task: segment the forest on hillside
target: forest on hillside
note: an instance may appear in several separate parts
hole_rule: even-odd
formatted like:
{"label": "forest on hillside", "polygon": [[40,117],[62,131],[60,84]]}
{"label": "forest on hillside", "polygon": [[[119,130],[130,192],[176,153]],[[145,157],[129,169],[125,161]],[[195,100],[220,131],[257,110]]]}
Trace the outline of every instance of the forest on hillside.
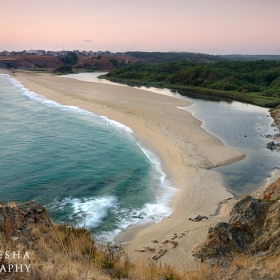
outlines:
{"label": "forest on hillside", "polygon": [[112,81],[120,82],[128,84],[164,87],[192,92],[194,93],[227,97],[247,102],[266,107],[277,107],[280,103],[280,62],[263,60],[255,61],[220,61],[209,63],[198,63],[184,60],[182,61],[170,62],[151,65],[152,64],[135,64],[120,68],[110,72],[103,77]]}
{"label": "forest on hillside", "polygon": [[199,62],[199,61],[210,62],[217,61],[226,60],[226,59],[220,56],[205,54],[200,53],[182,52],[147,52],[136,51],[132,52],[128,52],[124,54],[129,55],[137,58],[139,59],[146,63],[158,63],[171,62],[185,60],[193,62]]}

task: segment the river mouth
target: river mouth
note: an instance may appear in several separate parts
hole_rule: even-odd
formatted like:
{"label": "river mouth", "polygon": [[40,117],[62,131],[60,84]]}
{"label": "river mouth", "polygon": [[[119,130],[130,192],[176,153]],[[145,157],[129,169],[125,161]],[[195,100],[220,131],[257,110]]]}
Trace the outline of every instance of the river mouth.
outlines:
{"label": "river mouth", "polygon": [[[280,153],[267,149],[266,144],[272,140],[262,137],[261,135],[278,133],[276,128],[271,126],[273,120],[270,116],[269,109],[228,99],[223,99],[211,96],[196,95],[192,93],[171,90],[163,88],[145,87],[143,86],[138,88],[178,98],[186,99],[194,104],[184,109],[191,112],[195,117],[203,122],[202,127],[210,133],[216,136],[223,141],[225,145],[237,148],[246,154],[246,158],[233,164],[212,169],[219,174],[226,188],[231,192],[238,195],[250,194],[266,183],[266,178],[273,172],[274,168],[280,166]],[[98,76],[106,73],[91,73],[71,74],[63,77],[74,78],[80,80],[101,83],[99,82],[121,86],[127,86],[102,79],[98,79]]]}
{"label": "river mouth", "polygon": [[268,109],[252,105],[234,101],[217,101],[187,98],[194,104],[186,109],[191,112],[196,118],[200,119],[203,123],[202,127],[206,130],[218,137],[228,146],[234,147],[240,150],[246,154],[246,158],[233,164],[212,169],[220,175],[226,188],[238,195],[243,195],[252,193],[265,183],[267,177],[273,172],[274,168],[280,166],[280,154],[276,151],[272,151],[266,148],[266,145],[270,140],[262,136],[266,134],[276,134],[276,128],[272,127],[273,119],[270,117]]}

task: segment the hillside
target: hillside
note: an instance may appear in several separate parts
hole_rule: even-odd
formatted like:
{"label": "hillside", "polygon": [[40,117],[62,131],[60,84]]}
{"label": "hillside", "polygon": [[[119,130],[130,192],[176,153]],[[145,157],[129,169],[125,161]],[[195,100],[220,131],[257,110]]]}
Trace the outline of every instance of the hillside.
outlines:
{"label": "hillside", "polygon": [[230,98],[267,107],[277,107],[280,103],[280,62],[260,60],[262,61],[250,61],[246,62],[240,61],[221,61],[210,63],[195,63],[187,61],[172,62],[153,65],[138,64],[125,67],[113,71],[102,77],[113,81],[135,85],[157,86],[164,87],[205,95],[212,95],[222,97]]}
{"label": "hillside", "polygon": [[114,280],[121,279],[136,280],[159,279],[171,280],[240,279],[262,279],[275,280],[280,278],[280,261],[279,247],[280,241],[279,221],[280,211],[279,202],[280,186],[280,178],[276,182],[263,189],[261,189],[251,196],[245,196],[236,201],[231,212],[231,217],[229,221],[218,224],[210,229],[205,241],[193,249],[193,256],[201,262],[198,271],[192,271],[181,274],[176,272],[170,267],[161,265],[159,260],[152,260],[146,263],[132,264],[126,254],[120,246],[112,243],[99,244],[95,243],[87,229],[54,224],[45,208],[35,202],[28,202],[18,205],[12,202],[5,205],[0,205],[0,244],[3,253],[0,261],[1,279],[58,280],[67,279],[71,280],[82,279]]}
{"label": "hillside", "polygon": [[4,69],[8,69],[29,70],[51,70],[63,65],[62,61],[57,57],[50,56],[30,55],[21,55],[19,56],[11,56],[0,58],[0,68]]}
{"label": "hillside", "polygon": [[[170,52],[166,53],[158,52],[128,52],[124,53],[93,55],[79,55],[77,63],[72,65],[74,71],[108,71],[123,67],[132,64],[144,63],[145,64],[156,64],[166,62],[184,60],[195,62],[212,62],[218,60],[222,60],[224,59],[213,55],[190,53],[174,53]],[[0,68],[7,69],[30,70],[44,70],[51,71],[59,67],[67,64],[63,58],[58,56],[40,55],[26,55],[23,54],[19,55],[0,57]]]}
{"label": "hillside", "polygon": [[81,70],[88,71],[108,71],[119,68],[125,66],[129,64],[134,64],[139,62],[139,59],[130,55],[110,54],[103,54],[101,55],[80,56],[77,64],[73,66],[73,69],[77,71]]}
{"label": "hillside", "polygon": [[230,55],[220,55],[220,57],[226,59],[224,60],[238,61],[236,60],[245,61],[250,61],[265,60],[276,61],[280,61],[280,55],[244,55],[236,54],[232,54]]}
{"label": "hillside", "polygon": [[205,54],[200,53],[182,52],[144,52],[137,51],[133,52],[128,52],[124,54],[137,58],[142,62],[143,62],[151,64],[155,64],[167,62],[179,61],[184,60],[192,62],[212,62],[217,61],[226,60],[226,58],[220,56]]}
{"label": "hillside", "polygon": [[205,241],[193,249],[193,255],[203,263],[210,265],[218,264],[220,268],[219,275],[227,279],[279,279],[280,275],[279,265],[280,261],[279,247],[280,241],[280,204],[279,200],[280,188],[280,178],[276,182],[265,188],[262,192],[258,191],[251,196],[248,195],[239,199],[232,209],[230,220],[226,223],[219,223],[214,227],[210,228]]}
{"label": "hillside", "polygon": [[[41,70],[48,71],[52,71],[59,67],[65,65],[69,65],[63,61],[63,57],[60,58],[56,56],[38,55],[18,55],[12,56],[0,57],[0,68],[4,69],[25,70],[32,70],[36,71]],[[131,64],[136,63],[140,60],[128,55],[110,55],[97,55],[79,56],[76,64],[72,66],[74,71],[107,71],[121,67],[131,63]]]}

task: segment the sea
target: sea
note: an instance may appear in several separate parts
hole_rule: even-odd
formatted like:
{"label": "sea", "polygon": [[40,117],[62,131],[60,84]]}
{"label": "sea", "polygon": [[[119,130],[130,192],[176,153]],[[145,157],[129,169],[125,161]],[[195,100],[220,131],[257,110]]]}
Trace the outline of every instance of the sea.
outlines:
{"label": "sea", "polygon": [[[65,106],[42,96],[26,88],[17,80],[5,74],[0,74],[0,121],[1,125],[0,136],[0,201],[4,203],[11,201],[24,202],[32,199],[45,206],[55,222],[89,228],[97,240],[113,240],[116,235],[131,225],[159,221],[173,212],[168,203],[176,193],[171,180],[165,174],[159,157],[138,138],[130,128],[104,116],[100,116],[74,106]],[[246,159],[230,165],[213,169],[220,177],[227,189],[237,195],[249,194],[265,183],[266,177],[270,175],[275,167],[280,167],[280,153],[268,150],[265,146],[270,140],[260,135],[277,133],[272,125],[272,120],[267,109],[234,101],[205,97],[198,98],[189,93],[172,91],[165,89],[140,87],[146,90],[187,100],[192,102],[192,106],[177,109],[190,111],[194,116],[202,121],[203,128],[221,139],[226,145],[238,148],[246,154]],[[123,86],[97,77],[102,73],[80,73],[60,77],[100,83],[106,83]]]}
{"label": "sea", "polygon": [[171,181],[167,180],[159,159],[155,153],[144,146],[135,136],[131,129],[105,116],[99,116],[75,106],[65,106],[42,96],[26,88],[17,80],[5,74],[0,74],[0,121],[1,125],[0,136],[0,201],[4,203],[11,201],[21,202],[33,200],[45,206],[54,221],[87,228],[93,232],[96,239],[111,240],[119,233],[132,224],[150,222],[156,222],[169,215],[172,210],[169,206],[170,201],[176,192]]}

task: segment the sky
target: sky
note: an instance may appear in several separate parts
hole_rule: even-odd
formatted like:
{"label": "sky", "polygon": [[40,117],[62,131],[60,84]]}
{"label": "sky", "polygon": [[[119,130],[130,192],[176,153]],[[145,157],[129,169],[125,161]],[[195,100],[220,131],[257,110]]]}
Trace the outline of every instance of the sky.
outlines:
{"label": "sky", "polygon": [[56,50],[96,50],[123,51],[155,51],[196,52],[212,54],[280,54],[280,0],[125,0],[1,0],[0,17],[0,50],[16,51],[33,49]]}

